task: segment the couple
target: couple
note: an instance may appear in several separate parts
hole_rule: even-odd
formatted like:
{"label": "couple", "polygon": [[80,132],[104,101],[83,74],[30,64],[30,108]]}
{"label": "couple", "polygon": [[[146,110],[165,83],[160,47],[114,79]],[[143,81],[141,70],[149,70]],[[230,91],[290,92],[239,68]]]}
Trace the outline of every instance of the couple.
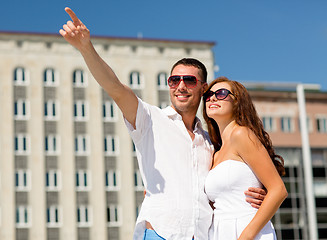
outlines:
{"label": "couple", "polygon": [[[207,74],[205,66],[196,59],[182,59],[173,66],[168,81],[172,106],[162,110],[144,102],[136,96],[130,88],[120,82],[112,70],[96,52],[90,40],[90,33],[84,24],[79,20],[71,9],[65,8],[72,20],[67,22],[59,32],[72,45],[79,50],[92,74],[101,86],[116,103],[122,112],[128,129],[136,147],[137,156],[146,192],[135,230],[134,239],[166,239],[191,240],[220,239],[224,240],[243,239],[275,239],[273,227],[269,221],[276,211],[287,194],[283,183],[278,173],[283,171],[282,159],[275,154],[268,136],[261,124],[245,88],[238,83],[224,78],[217,79],[208,86],[206,82]],[[196,114],[202,98],[204,102],[204,116],[209,126],[209,134],[202,129],[201,123]],[[213,215],[209,200],[213,203],[215,209]],[[246,193],[247,199],[242,191],[249,189]],[[267,194],[262,189],[263,185],[267,190]]]}

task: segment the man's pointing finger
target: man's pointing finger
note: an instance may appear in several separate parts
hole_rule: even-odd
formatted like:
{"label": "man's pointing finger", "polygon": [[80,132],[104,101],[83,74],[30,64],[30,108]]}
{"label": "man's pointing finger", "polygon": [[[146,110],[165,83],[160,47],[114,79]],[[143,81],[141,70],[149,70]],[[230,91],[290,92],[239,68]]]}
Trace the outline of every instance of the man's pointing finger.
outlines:
{"label": "man's pointing finger", "polygon": [[73,21],[75,25],[76,24],[78,25],[82,23],[73,11],[68,7],[66,7],[65,10],[69,15]]}

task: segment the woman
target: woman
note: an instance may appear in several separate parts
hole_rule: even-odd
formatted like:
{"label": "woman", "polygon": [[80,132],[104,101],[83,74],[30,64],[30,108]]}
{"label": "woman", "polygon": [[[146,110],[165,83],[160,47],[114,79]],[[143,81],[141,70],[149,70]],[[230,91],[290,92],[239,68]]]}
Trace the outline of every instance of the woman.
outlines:
{"label": "woman", "polygon": [[[276,239],[275,232],[270,220],[288,194],[280,175],[284,175],[283,158],[275,153],[269,136],[265,130],[248,93],[244,86],[236,81],[232,81],[225,77],[220,77],[212,82],[203,96],[204,103],[203,114],[207,124],[210,137],[215,147],[212,166],[205,183],[205,192],[215,208],[213,222],[209,234],[209,239],[217,240]],[[267,194],[259,209],[255,209],[245,202],[243,190],[250,186],[266,188]]]}

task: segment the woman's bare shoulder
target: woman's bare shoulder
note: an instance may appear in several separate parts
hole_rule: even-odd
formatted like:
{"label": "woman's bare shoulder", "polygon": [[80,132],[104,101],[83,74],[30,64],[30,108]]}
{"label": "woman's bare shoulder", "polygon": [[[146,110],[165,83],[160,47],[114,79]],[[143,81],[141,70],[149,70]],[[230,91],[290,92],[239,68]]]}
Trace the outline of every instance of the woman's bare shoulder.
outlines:
{"label": "woman's bare shoulder", "polygon": [[253,144],[258,142],[258,139],[254,132],[249,128],[245,126],[239,126],[239,125],[235,127],[231,133],[231,141],[237,144],[241,144],[243,146],[248,146],[249,144]]}

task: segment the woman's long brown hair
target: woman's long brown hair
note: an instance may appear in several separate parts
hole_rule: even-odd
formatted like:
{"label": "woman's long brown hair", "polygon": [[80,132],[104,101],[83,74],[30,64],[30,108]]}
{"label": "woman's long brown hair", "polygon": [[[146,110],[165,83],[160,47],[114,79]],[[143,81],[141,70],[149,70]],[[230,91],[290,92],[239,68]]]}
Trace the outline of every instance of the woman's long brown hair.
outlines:
{"label": "woman's long brown hair", "polygon": [[[284,160],[281,156],[276,154],[274,149],[269,135],[264,129],[263,124],[257,113],[251,98],[248,92],[244,86],[240,83],[236,81],[230,80],[225,77],[219,77],[213,81],[209,84],[208,89],[209,90],[217,83],[224,82],[228,83],[234,96],[233,107],[233,114],[235,121],[238,125],[247,127],[254,132],[254,133],[266,149],[276,168],[279,174],[282,176],[285,174]],[[213,119],[208,117],[206,110],[205,98],[204,100],[203,109],[203,116],[207,124],[208,128],[208,132],[215,149],[215,152],[219,151],[222,144],[222,140],[220,134],[219,127]]]}

